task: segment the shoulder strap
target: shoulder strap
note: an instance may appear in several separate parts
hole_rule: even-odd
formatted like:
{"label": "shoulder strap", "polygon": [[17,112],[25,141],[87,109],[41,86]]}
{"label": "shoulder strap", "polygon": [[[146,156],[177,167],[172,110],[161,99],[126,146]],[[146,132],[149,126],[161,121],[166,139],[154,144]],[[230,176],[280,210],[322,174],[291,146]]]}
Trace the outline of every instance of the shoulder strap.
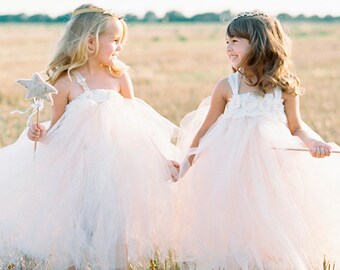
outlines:
{"label": "shoulder strap", "polygon": [[282,90],[278,87],[277,86],[274,90],[273,89],[274,93],[275,98],[281,99],[282,97]]}
{"label": "shoulder strap", "polygon": [[85,79],[78,71],[74,70],[73,69],[72,73],[75,77],[80,86],[85,90],[83,91],[90,91],[90,89],[87,84]]}
{"label": "shoulder strap", "polygon": [[238,94],[239,88],[239,73],[237,72],[235,72],[229,76],[228,79],[229,84],[232,90],[233,95],[234,95]]}

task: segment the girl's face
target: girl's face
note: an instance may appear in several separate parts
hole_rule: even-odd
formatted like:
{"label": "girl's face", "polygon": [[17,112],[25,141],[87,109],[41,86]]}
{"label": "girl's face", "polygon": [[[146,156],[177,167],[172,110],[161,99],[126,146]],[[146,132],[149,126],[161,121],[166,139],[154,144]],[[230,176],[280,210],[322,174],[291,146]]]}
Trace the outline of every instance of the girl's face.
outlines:
{"label": "girl's face", "polygon": [[235,37],[237,36],[231,37],[227,36],[226,39],[227,47],[226,45],[227,53],[227,54],[232,66],[234,69],[238,69],[242,60],[248,51],[250,46],[248,40],[243,38]]}
{"label": "girl's face", "polygon": [[97,58],[99,64],[106,66],[110,66],[114,65],[114,63],[119,53],[122,49],[122,45],[121,43],[123,35],[123,31],[124,31],[122,23],[118,20],[110,20],[107,25],[105,31],[99,37],[99,46]]}

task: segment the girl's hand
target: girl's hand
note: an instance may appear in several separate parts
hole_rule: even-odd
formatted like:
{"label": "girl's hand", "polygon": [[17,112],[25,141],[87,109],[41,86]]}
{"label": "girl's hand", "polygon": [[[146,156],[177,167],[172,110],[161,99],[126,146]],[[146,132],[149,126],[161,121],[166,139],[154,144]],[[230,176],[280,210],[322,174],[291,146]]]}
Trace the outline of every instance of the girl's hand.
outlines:
{"label": "girl's hand", "polygon": [[193,163],[195,156],[194,154],[193,154],[189,156],[188,159],[189,165],[192,166],[193,164]]}
{"label": "girl's hand", "polygon": [[314,157],[319,158],[323,158],[327,156],[330,156],[331,152],[331,148],[332,149],[330,145],[324,142],[313,139],[310,139],[306,144],[306,145],[310,151],[310,154]]}
{"label": "girl's hand", "polygon": [[35,123],[33,124],[32,124],[28,131],[27,135],[30,140],[34,141],[38,141],[45,136],[47,132],[45,127],[44,126],[40,124]]}
{"label": "girl's hand", "polygon": [[179,171],[180,167],[179,163],[173,160],[169,160],[171,161],[168,161],[168,165],[171,173],[172,179],[175,183],[178,179]]}

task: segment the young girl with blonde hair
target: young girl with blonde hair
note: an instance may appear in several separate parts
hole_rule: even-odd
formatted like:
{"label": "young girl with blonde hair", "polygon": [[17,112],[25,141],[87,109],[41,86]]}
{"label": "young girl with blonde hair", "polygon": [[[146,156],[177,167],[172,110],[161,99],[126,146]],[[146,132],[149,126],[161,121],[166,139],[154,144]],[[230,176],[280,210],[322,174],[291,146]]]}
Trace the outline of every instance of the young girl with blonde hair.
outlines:
{"label": "young girl with blonde hair", "polygon": [[[28,257],[35,262],[35,269],[123,269],[127,269],[129,263],[137,265],[143,269],[147,267],[147,259],[152,257],[156,247],[162,254],[167,253],[170,225],[164,217],[172,214],[172,193],[168,186],[176,174],[175,162],[168,161],[172,156],[171,137],[176,127],[141,100],[134,97],[133,87],[125,64],[117,59],[127,37],[127,27],[124,19],[113,12],[91,5],[83,5],[75,10],[59,43],[57,51],[47,70],[48,80],[59,92],[53,96],[52,117],[47,130],[45,124],[33,124],[15,143],[0,150],[0,257],[2,265],[18,264],[22,257]],[[39,142],[34,159],[31,139]]]}
{"label": "young girl with blonde hair", "polygon": [[338,146],[326,143],[301,120],[299,109],[300,88],[299,80],[292,70],[289,55],[288,39],[277,19],[257,11],[239,14],[229,24],[226,31],[226,51],[234,72],[218,82],[211,97],[204,101],[198,110],[187,115],[181,122],[182,134],[179,144],[187,155],[181,170],[182,177],[178,183],[181,194],[179,213],[179,243],[178,248],[181,260],[195,263],[198,270],[215,269],[242,270],[249,269],[321,269],[324,256],[329,259],[339,261],[340,257],[340,159],[338,155],[330,153]]}

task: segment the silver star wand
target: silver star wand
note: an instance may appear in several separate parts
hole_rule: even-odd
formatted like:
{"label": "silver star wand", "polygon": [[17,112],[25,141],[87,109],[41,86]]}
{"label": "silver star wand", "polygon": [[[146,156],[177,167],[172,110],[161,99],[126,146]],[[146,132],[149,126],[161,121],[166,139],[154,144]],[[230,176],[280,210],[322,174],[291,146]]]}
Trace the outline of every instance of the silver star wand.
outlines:
{"label": "silver star wand", "polygon": [[[44,100],[51,103],[53,106],[53,100],[51,97],[52,92],[56,94],[59,92],[55,88],[44,80],[39,73],[35,73],[32,75],[32,79],[20,79],[15,82],[19,83],[19,84],[26,88],[25,99],[27,100],[34,99],[32,104],[25,112],[15,111],[21,113],[25,113],[32,110],[30,115],[27,121],[27,126],[31,126],[33,116],[36,115],[36,123],[39,124],[39,114],[42,110],[44,105]],[[34,147],[34,153],[36,152],[37,140],[35,140]]]}

